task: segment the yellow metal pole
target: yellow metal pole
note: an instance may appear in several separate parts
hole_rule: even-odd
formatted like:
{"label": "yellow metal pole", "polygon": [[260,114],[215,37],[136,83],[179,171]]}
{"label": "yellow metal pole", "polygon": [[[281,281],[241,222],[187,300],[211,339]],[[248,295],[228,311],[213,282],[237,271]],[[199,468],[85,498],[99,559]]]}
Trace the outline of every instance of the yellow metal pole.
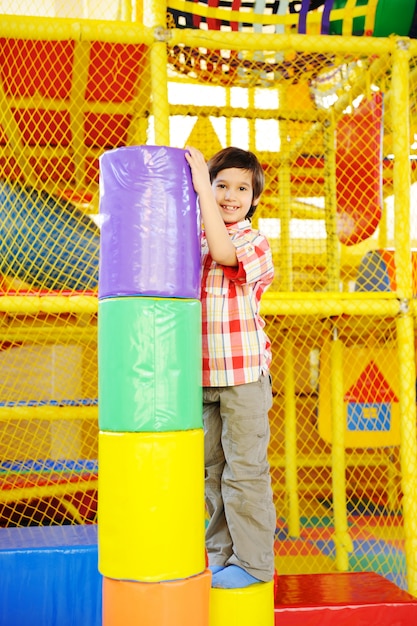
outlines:
{"label": "yellow metal pole", "polygon": [[400,299],[401,313],[397,319],[399,367],[399,389],[401,432],[401,443],[400,452],[403,499],[403,512],[408,589],[410,593],[417,596],[417,447],[415,385],[416,376],[414,342],[414,320],[408,303],[412,298],[412,279],[410,229],[410,206],[409,119],[409,62],[410,56],[408,40],[397,39],[394,43],[392,59],[392,93],[391,106],[393,134],[394,169],[393,174],[395,222],[395,256],[397,276],[397,295]]}
{"label": "yellow metal pole", "polygon": [[[303,34],[294,34],[284,33],[263,35],[265,34],[254,34],[249,37],[247,32],[208,31],[201,29],[173,29],[172,36],[172,44],[184,44],[192,47],[210,49],[256,51],[260,50],[277,52],[291,50],[296,50],[300,52],[317,52],[334,54],[336,49],[342,56],[344,53],[367,57],[375,55],[383,55],[390,52],[392,45],[388,38],[378,37],[373,38],[352,36],[307,37]],[[265,25],[268,17],[265,13],[259,16]],[[234,20],[232,13],[228,11],[226,19]],[[256,17],[252,12],[251,21]],[[215,14],[220,15],[217,9]],[[351,93],[347,98],[351,99]]]}
{"label": "yellow metal pole", "polygon": [[401,432],[400,458],[401,464],[401,481],[403,496],[402,504],[405,541],[405,551],[406,557],[408,590],[412,595],[417,596],[417,459],[416,426],[415,383],[414,325],[412,315],[403,315],[398,318],[397,325],[399,361],[399,389]]}
{"label": "yellow metal pole", "polygon": [[[301,293],[265,292],[262,301],[261,310],[263,315],[291,316],[296,315],[330,317],[345,315],[379,317],[394,317],[400,312],[399,303],[394,293],[386,293],[383,299],[380,293],[334,293],[330,294],[325,292]],[[2,300],[0,297],[0,307]]]}
{"label": "yellow metal pole", "polygon": [[392,56],[392,90],[396,94],[391,100],[392,142],[394,157],[393,175],[394,195],[395,230],[395,258],[397,285],[397,297],[407,300],[412,298],[412,279],[411,256],[410,227],[410,187],[411,179],[409,155],[410,147],[409,113],[410,109],[409,92],[409,54],[407,41],[396,40]]}
{"label": "yellow metal pole", "polygon": [[[137,23],[143,23],[144,15],[143,8],[144,0],[135,0],[135,7],[136,13],[135,17]],[[133,0],[129,1],[133,4]]]}
{"label": "yellow metal pole", "polygon": [[387,247],[388,243],[388,230],[387,211],[387,207],[383,207],[382,213],[379,225],[378,232],[378,243],[380,248],[383,249]]}
{"label": "yellow metal pole", "polygon": [[[292,292],[293,287],[292,249],[290,232],[291,220],[291,167],[289,157],[289,146],[286,120],[279,120],[280,150],[282,161],[279,171],[279,193],[280,209],[279,214],[281,227],[280,246],[280,261],[282,276],[282,291]],[[286,107],[286,97],[285,86],[281,86],[279,94],[280,100],[280,106]]]}
{"label": "yellow metal pole", "polygon": [[154,121],[155,144],[170,146],[170,140],[169,106],[168,95],[168,75],[167,42],[169,35],[166,25],[166,3],[159,0],[144,0],[144,13],[145,19],[149,20],[149,24],[154,30],[154,41],[151,47],[150,56],[152,109]]}
{"label": "yellow metal pole", "polygon": [[[226,146],[230,146],[231,144],[231,116],[227,116],[225,119],[225,126],[226,142]],[[231,106],[231,90],[230,86],[226,86],[228,87],[225,87],[225,95],[226,107],[230,108]]]}
{"label": "yellow metal pole", "polygon": [[387,500],[388,508],[389,512],[394,514],[398,513],[399,507],[399,495],[397,478],[398,474],[395,463],[395,456],[393,452],[388,449],[385,453],[387,460],[388,481],[387,494]]}
{"label": "yellow metal pole", "polygon": [[327,276],[328,278],[327,291],[339,291],[340,275],[340,244],[337,236],[336,223],[337,216],[336,207],[336,162],[335,139],[335,126],[334,117],[331,113],[323,125],[324,134],[323,136],[325,149],[325,168],[324,172],[325,180],[325,223],[327,238]]}
{"label": "yellow metal pole", "polygon": [[[248,120],[249,130],[249,138],[248,145],[250,151],[255,152],[256,150],[256,119],[252,118]],[[248,105],[250,110],[256,111],[255,97],[256,93],[255,92],[255,88],[251,86],[248,89]]]}
{"label": "yellow metal pole", "polygon": [[288,532],[290,537],[299,537],[300,533],[299,504],[297,478],[297,445],[296,412],[295,393],[294,370],[293,341],[291,337],[287,334],[283,342],[284,354],[284,375],[285,419],[285,467],[286,487],[288,507]]}
{"label": "yellow metal pole", "polygon": [[[132,20],[132,4],[131,0],[120,0],[119,7],[119,19],[123,21],[131,22]],[[142,2],[138,2],[139,6]]]}
{"label": "yellow metal pole", "polygon": [[345,420],[343,378],[343,345],[338,336],[337,329],[334,328],[330,354],[331,362],[331,378],[330,382],[331,390],[332,436],[332,481],[334,525],[335,533],[334,537],[336,558],[336,566],[339,571],[348,571],[349,567],[348,553],[352,551],[353,547],[348,531],[346,499],[345,432]]}

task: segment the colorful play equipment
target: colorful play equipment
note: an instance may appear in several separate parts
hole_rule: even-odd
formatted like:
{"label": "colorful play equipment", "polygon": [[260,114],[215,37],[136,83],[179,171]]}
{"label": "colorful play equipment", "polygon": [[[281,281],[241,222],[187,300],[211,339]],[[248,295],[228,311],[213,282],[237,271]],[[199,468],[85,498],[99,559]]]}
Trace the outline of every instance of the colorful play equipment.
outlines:
{"label": "colorful play equipment", "polygon": [[[240,609],[239,625],[274,626],[274,583],[260,583],[247,589],[210,591],[211,573],[205,569],[204,524],[203,435],[201,413],[201,386],[200,241],[199,212],[184,151],[160,146],[140,146],[118,149],[103,154],[100,161],[101,183],[100,212],[102,224],[99,288],[99,524],[98,528],[99,568],[104,577],[103,596],[104,605],[103,624],[107,626],[134,624],[133,612],[124,608],[133,606],[143,625],[166,626],[168,609],[170,625],[226,626]],[[163,533],[168,518],[170,522],[170,534]]]}
{"label": "colorful play equipment", "polygon": [[[414,0],[304,0],[298,2],[258,0],[249,3],[238,0],[207,0],[196,3],[189,0],[168,0],[168,26],[179,28],[248,33],[329,35],[386,37],[393,34],[412,37],[417,37],[416,18],[416,4]],[[299,53],[297,67],[291,67],[282,55],[269,51],[246,52],[237,50],[225,51],[219,50],[207,51],[202,42],[201,47],[175,45],[169,51],[169,62],[174,69],[191,77],[196,76],[202,81],[218,82],[223,85],[268,86],[273,87],[277,81],[288,79],[293,74],[303,73],[315,76],[321,61],[315,54]]]}
{"label": "colorful play equipment", "polygon": [[[349,448],[384,447],[397,446],[401,443],[399,401],[399,377],[398,350],[395,342],[389,339],[388,332],[383,342],[373,341],[371,346],[351,345],[340,345],[340,354],[343,375],[339,380],[331,373],[335,371],[335,355],[334,342],[330,337],[325,341],[321,352],[319,386],[320,391],[318,428],[321,436],[326,441],[332,444],[333,438],[331,397],[337,394],[344,400],[339,404],[343,406],[345,430],[343,436],[345,446]],[[361,261],[355,283],[355,292],[360,293],[396,292],[395,265],[394,251],[387,249],[369,251]],[[412,252],[412,281],[414,298],[417,293],[417,254]]]}
{"label": "colorful play equipment", "polygon": [[[90,64],[83,73],[82,78],[88,104],[84,130],[73,114],[69,76],[79,65],[79,46],[73,42],[59,41],[24,41],[12,37],[2,52],[4,101],[12,116],[14,110],[20,119],[16,128],[30,153],[31,169],[19,153],[4,161],[2,167],[8,179],[19,183],[4,182],[1,189],[2,221],[2,270],[36,287],[81,291],[97,288],[98,241],[99,237],[97,226],[70,201],[75,195],[68,190],[75,180],[81,191],[98,180],[97,147],[128,144],[132,135],[139,132],[134,126],[137,113],[119,105],[133,102],[135,90],[147,91],[138,68],[145,52],[144,46],[91,42],[90,47]],[[385,37],[390,34],[410,35],[415,12],[414,2],[385,0],[353,3],[346,0],[311,2],[303,0],[298,8],[291,2],[256,2],[253,8],[254,32],[272,27],[277,33],[295,30],[299,33],[309,33],[309,24],[320,25],[320,34],[372,34]],[[232,32],[247,29],[240,1],[223,3],[221,9],[217,0],[199,3],[170,0],[168,10],[176,27],[201,28],[206,25],[212,30],[229,28]],[[280,75],[286,77],[285,63],[268,58],[242,59],[242,53],[233,53],[227,62],[210,57],[210,67],[217,63],[217,75],[224,74],[222,82],[240,82],[243,71],[268,82],[268,75],[274,81]],[[378,223],[378,209],[367,219],[368,210],[356,220],[351,218],[358,213],[348,200],[339,204],[339,233],[341,242],[351,245],[370,235]],[[187,65],[203,79],[208,70],[201,67],[202,51],[194,51],[188,55],[174,46],[169,52],[169,59],[174,69],[186,71]],[[38,88],[45,100],[56,103],[56,108],[39,107],[34,114],[21,103],[33,92],[31,76],[34,72],[38,77]],[[37,191],[34,186],[36,173],[43,177],[48,169],[59,186],[61,197]],[[49,143],[61,145],[58,157],[47,158],[41,154],[40,145]],[[70,150],[71,141],[83,145],[83,158],[75,161]],[[48,57],[49,69],[47,78],[39,76],[36,67]],[[124,63],[123,78],[114,70],[112,58]],[[96,113],[96,102],[110,104],[104,113]],[[382,174],[367,170],[367,175],[377,181]],[[30,134],[23,132],[24,122],[30,119]],[[148,105],[145,99],[142,103],[142,114],[146,115]],[[31,248],[31,255],[22,254],[22,246]],[[299,68],[305,70],[312,61],[307,59]],[[26,228],[29,224],[32,240],[28,239]],[[351,197],[361,200],[364,192],[359,196],[353,192]],[[213,8],[216,12],[216,18],[209,17]],[[30,63],[18,61],[23,55]],[[343,205],[350,207],[350,215],[346,213]],[[340,167],[347,165],[342,155]],[[16,230],[21,233],[16,239],[13,234]],[[364,178],[357,169],[358,178]],[[60,80],[64,72],[66,80]],[[316,10],[321,4],[322,12]]]}
{"label": "colorful play equipment", "polygon": [[[10,257],[3,258],[0,303],[2,372],[9,372],[10,387],[0,399],[1,437],[1,481],[8,503],[21,496],[26,507],[40,507],[29,495],[76,489],[87,469],[92,486],[97,480],[97,436],[84,427],[97,407],[82,405],[85,398],[95,398],[97,298],[86,291],[97,286],[97,257],[93,258],[98,219],[89,221],[98,204],[99,156],[134,150],[152,140],[154,149],[170,145],[176,130],[175,145],[185,146],[190,128],[194,145],[208,149],[237,139],[260,151],[268,186],[259,216],[271,230],[277,280],[262,304],[275,351],[271,454],[278,518],[276,557],[279,573],[275,605],[275,623],[304,624],[308,616],[322,625],[326,616],[349,620],[354,612],[374,623],[394,615],[405,624],[415,621],[416,602],[401,587],[417,596],[416,533],[415,343],[416,292],[410,260],[410,194],[409,157],[416,125],[413,105],[416,89],[415,3],[373,1],[320,2],[154,1],[147,2],[150,27],[142,23],[142,2],[133,18],[130,3],[122,3],[116,20],[1,16],[1,170],[7,195],[34,209],[23,224],[11,222]],[[128,190],[117,188],[111,200],[114,222],[102,225],[104,247],[125,241],[135,250],[146,246],[146,259],[135,257],[134,271],[121,244],[120,256],[107,257],[108,271],[99,292],[101,371],[100,441],[101,513],[99,555],[103,576],[90,568],[97,559],[96,526],[88,526],[83,536],[72,529],[7,529],[0,543],[0,626],[34,624],[34,615],[42,616],[41,626],[53,624],[56,598],[60,598],[60,625],[100,626],[102,583],[105,620],[112,624],[140,617],[125,610],[133,603],[151,624],[171,620],[174,605],[183,624],[206,603],[209,586],[203,551],[201,482],[184,470],[201,467],[201,423],[184,398],[185,380],[180,371],[197,363],[189,329],[197,329],[195,278],[183,270],[186,263],[159,246],[156,230],[128,228],[117,219],[125,213],[137,225]],[[361,198],[373,207],[360,231],[337,229],[338,204],[347,189],[337,188],[335,172],[345,172],[334,138],[344,126],[359,143],[364,126],[373,128],[344,187],[373,172],[370,199],[359,186],[345,202],[344,211]],[[54,274],[43,257],[44,241],[32,217],[43,211],[51,215],[54,263],[62,258],[54,208],[72,228],[92,259],[79,271],[74,257]],[[263,598],[253,603],[248,594],[209,592],[215,623],[254,622],[253,612],[270,619],[271,594],[267,586],[250,590]],[[27,390],[43,356],[49,368],[41,387],[52,395],[76,361],[80,379],[76,396],[62,386],[63,405],[55,410],[55,397],[46,405],[13,383],[23,379]],[[304,221],[325,227],[326,237],[294,236],[293,227]],[[197,84],[222,90],[200,102],[186,91]],[[50,459],[64,439],[79,455]],[[380,188],[385,202],[392,194],[395,209],[381,211]],[[40,347],[37,361],[25,354],[27,344]],[[318,402],[327,382],[332,406]],[[199,248],[193,224],[186,244]],[[58,369],[51,345],[63,348]],[[192,510],[186,489],[196,493],[197,509]],[[185,389],[191,406],[200,403],[197,394]],[[258,108],[259,90],[273,98]],[[356,576],[365,569],[376,570],[384,576]],[[246,104],[236,104],[235,95],[242,88]],[[61,417],[73,421],[77,428],[63,428]],[[137,370],[143,382],[140,395],[135,386]],[[375,103],[373,122],[363,112]],[[160,190],[151,200],[162,211]],[[135,375],[120,377],[120,368],[126,366]],[[377,158],[381,147],[384,155],[382,175]],[[78,406],[65,406],[68,398],[78,398]],[[175,81],[175,99],[165,89]],[[176,221],[169,223],[169,233],[177,233]],[[259,130],[263,122],[271,123],[266,133]],[[12,352],[23,355],[11,365]],[[161,280],[164,268],[174,276]],[[186,533],[187,552],[179,544]],[[390,575],[396,587],[384,585]],[[153,512],[145,521],[143,508]],[[324,208],[312,202],[326,199]]]}
{"label": "colorful play equipment", "polygon": [[329,443],[333,443],[333,430],[332,417],[334,413],[331,403],[332,396],[340,397],[344,414],[343,423],[345,424],[344,445],[349,448],[371,448],[398,446],[401,440],[400,427],[398,369],[398,356],[396,347],[392,342],[382,346],[365,347],[361,346],[340,346],[343,377],[338,382],[333,375],[335,364],[335,343],[330,339],[323,344],[320,363],[320,391],[318,428],[321,437]]}
{"label": "colorful play equipment", "polygon": [[[139,88],[143,97],[141,104],[145,113],[149,104],[144,83],[144,73],[140,70],[147,46],[106,41],[90,40],[87,23],[80,22],[76,25],[63,21],[56,29],[46,20],[41,22],[42,37],[36,39],[19,35],[19,29],[15,30],[12,16],[6,27],[9,31],[1,46],[0,55],[1,77],[1,96],[7,120],[0,138],[1,145],[8,146],[12,134],[15,142],[25,149],[3,154],[0,161],[1,177],[11,181],[19,181],[22,185],[39,186],[39,182],[57,185],[60,192],[75,198],[94,195],[99,173],[98,156],[107,146],[128,145],[135,134],[139,135],[138,120],[142,111],[132,109]],[[38,106],[33,107],[33,98],[37,93],[41,99]],[[83,110],[74,105],[82,93]],[[51,152],[43,150],[47,145],[57,147]],[[46,63],[48,72],[38,71]],[[32,24],[31,18],[26,18],[28,25]],[[74,144],[78,149],[75,159]],[[122,66],[123,72],[117,71]]]}
{"label": "colorful play equipment", "polygon": [[[203,436],[201,410],[200,346],[199,259],[199,214],[189,168],[182,150],[156,146],[137,146],[117,149],[103,154],[100,160],[102,237],[99,284],[99,470],[99,525],[98,529],[99,569],[104,577],[103,596],[103,625],[108,626],[133,624],[139,614],[142,625],[166,625],[168,611],[171,625],[207,625],[211,573],[205,569],[204,526]],[[169,518],[172,533],[163,533]],[[140,244],[146,239],[145,252]],[[131,242],[126,251],[126,237]],[[118,370],[123,363],[123,376]]]}
{"label": "colorful play equipment", "polygon": [[366,35],[385,37],[393,34],[408,36],[412,35],[413,22],[416,10],[415,0],[301,0],[297,2],[282,0],[276,2],[265,0],[258,0],[251,3],[238,0],[203,0],[197,5],[190,0],[168,0],[168,10],[171,14],[177,27],[182,28],[201,28],[205,23],[210,31],[226,27],[233,31],[244,30],[253,25],[255,32],[266,32],[262,30],[268,27],[268,32],[286,32],[294,30],[301,34],[309,34],[309,28],[314,28],[313,34]]}
{"label": "colorful play equipment", "polygon": [[[143,112],[149,107],[142,82],[144,77],[140,69],[146,46],[84,39],[83,26],[79,23],[80,37],[76,37],[72,26],[62,23],[59,35],[45,22],[42,27],[43,37],[37,40],[17,35],[3,38],[0,50],[1,80],[0,94],[5,119],[0,136],[1,155],[0,162],[1,273],[11,279],[22,281],[27,289],[44,289],[58,291],[96,291],[98,286],[99,228],[89,214],[97,211],[99,154],[109,146],[124,145],[141,140],[139,110],[132,111],[136,93],[141,89]],[[83,111],[74,104],[82,93]],[[45,64],[48,70],[39,70]],[[122,65],[123,72],[115,70]]]}
{"label": "colorful play equipment", "polygon": [[100,234],[98,227],[91,218],[69,202],[33,188],[24,187],[18,183],[1,182],[0,187],[0,272],[6,272],[10,277],[22,279],[33,288],[39,288],[63,291],[92,291],[97,290]]}

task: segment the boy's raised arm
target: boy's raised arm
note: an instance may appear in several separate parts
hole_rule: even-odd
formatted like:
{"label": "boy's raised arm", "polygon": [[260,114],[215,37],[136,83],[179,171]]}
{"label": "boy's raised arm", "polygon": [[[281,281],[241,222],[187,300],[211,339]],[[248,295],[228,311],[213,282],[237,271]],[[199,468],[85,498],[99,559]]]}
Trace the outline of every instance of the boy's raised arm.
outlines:
{"label": "boy's raised arm", "polygon": [[235,248],[231,240],[215,199],[211,185],[208,168],[203,155],[200,151],[195,148],[187,146],[186,150],[185,157],[190,166],[194,188],[199,197],[200,208],[206,237],[212,259],[221,265],[230,266],[237,266],[238,264]]}

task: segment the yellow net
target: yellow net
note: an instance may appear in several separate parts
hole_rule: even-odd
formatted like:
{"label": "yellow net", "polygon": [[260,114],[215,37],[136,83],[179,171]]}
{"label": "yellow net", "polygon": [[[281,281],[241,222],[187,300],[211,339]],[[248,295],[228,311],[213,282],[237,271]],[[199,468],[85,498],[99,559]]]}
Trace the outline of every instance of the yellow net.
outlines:
{"label": "yellow net", "polygon": [[[1,197],[0,314],[0,525],[95,523],[97,496],[97,285],[99,237],[98,210],[98,158],[105,150],[124,145],[163,143],[182,148],[190,142],[207,156],[229,144],[256,151],[264,167],[267,187],[253,221],[270,239],[276,266],[275,280],[262,305],[273,347],[274,406],[271,412],[271,462],[277,513],[276,564],[281,574],[372,570],[387,576],[417,596],[416,531],[415,309],[417,229],[414,215],[416,64],[417,46],[410,34],[412,16],[393,37],[370,37],[376,28],[379,2],[369,1],[349,13],[341,1],[329,12],[329,3],[281,2],[170,2],[129,4],[75,3],[47,12],[40,2],[5,8],[0,23],[0,193]],[[386,25],[379,16],[379,36]]]}

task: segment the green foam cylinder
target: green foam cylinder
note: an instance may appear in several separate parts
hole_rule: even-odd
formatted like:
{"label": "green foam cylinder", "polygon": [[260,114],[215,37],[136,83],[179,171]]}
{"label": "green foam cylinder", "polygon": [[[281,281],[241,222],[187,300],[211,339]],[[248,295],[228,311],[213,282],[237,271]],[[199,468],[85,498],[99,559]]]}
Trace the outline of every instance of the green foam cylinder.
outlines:
{"label": "green foam cylinder", "polygon": [[120,297],[99,301],[98,320],[99,426],[101,430],[117,432],[160,432],[186,430],[202,428],[201,345],[201,306],[199,300],[140,297]]}

